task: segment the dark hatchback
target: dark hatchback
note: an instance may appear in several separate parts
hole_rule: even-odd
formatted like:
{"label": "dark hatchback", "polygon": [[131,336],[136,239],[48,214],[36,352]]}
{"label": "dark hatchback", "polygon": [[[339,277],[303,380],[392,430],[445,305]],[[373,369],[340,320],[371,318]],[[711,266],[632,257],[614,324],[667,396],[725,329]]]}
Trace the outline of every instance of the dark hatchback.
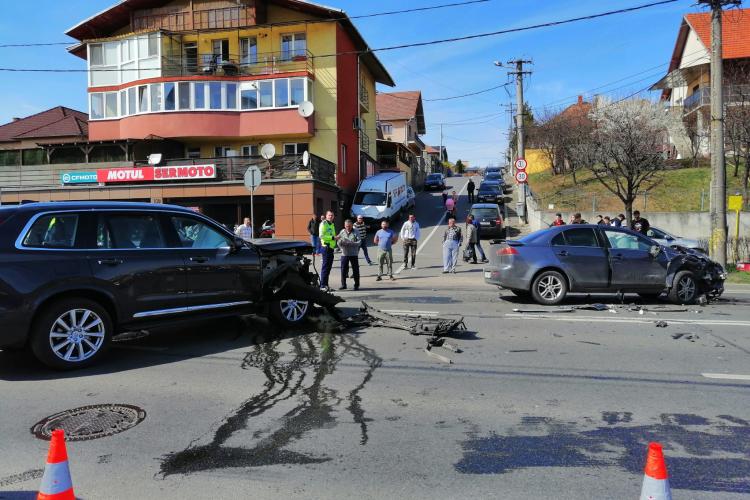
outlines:
{"label": "dark hatchback", "polygon": [[0,322],[3,326],[0,336],[0,349],[30,347],[38,359],[50,366],[63,369],[82,367],[93,363],[105,353],[114,335],[122,332],[221,316],[257,313],[267,314],[280,324],[291,327],[304,321],[314,302],[331,308],[342,299],[318,290],[318,276],[310,271],[310,245],[305,242],[274,240],[243,241],[211,219],[183,207],[138,203],[34,203],[0,209]]}
{"label": "dark hatchback", "polygon": [[504,195],[503,190],[500,184],[496,182],[491,181],[481,183],[477,192],[476,197],[477,202],[482,203],[489,203],[504,204]]}
{"label": "dark hatchback", "polygon": [[428,175],[425,179],[424,184],[424,191],[435,190],[445,190],[446,188],[445,178],[444,178],[443,174],[437,173],[433,173]]}
{"label": "dark hatchback", "polygon": [[506,232],[503,226],[503,217],[501,209],[497,204],[493,203],[486,204],[482,203],[472,204],[470,212],[474,219],[479,225],[480,229],[479,233],[481,238],[487,240],[504,238]]}
{"label": "dark hatchback", "polygon": [[665,291],[672,302],[683,304],[693,303],[701,293],[713,296],[721,295],[726,274],[721,266],[703,254],[689,249],[664,247],[653,240],[629,229],[595,225],[565,225],[535,232],[518,240],[492,245],[489,253],[490,263],[484,270],[486,282],[509,290],[519,296],[527,296],[544,305],[553,305],[562,302],[569,292],[598,293],[637,293],[647,298],[655,298]]}

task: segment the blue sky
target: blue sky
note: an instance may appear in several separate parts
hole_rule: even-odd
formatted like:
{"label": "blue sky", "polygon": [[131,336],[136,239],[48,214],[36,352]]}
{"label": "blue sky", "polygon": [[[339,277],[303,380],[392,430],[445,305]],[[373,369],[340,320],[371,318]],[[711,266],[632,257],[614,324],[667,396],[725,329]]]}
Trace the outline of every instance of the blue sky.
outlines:
{"label": "blue sky", "polygon": [[[395,90],[421,90],[425,99],[446,97],[484,89],[507,82],[506,70],[492,65],[495,60],[506,61],[519,57],[534,60],[525,90],[527,100],[537,112],[548,107],[558,108],[575,102],[577,94],[592,95],[591,89],[628,77],[596,92],[619,96],[625,96],[658,80],[665,70],[671,54],[682,14],[700,10],[693,0],[680,0],[674,3],[626,14],[566,25],[455,43],[383,52],[379,56],[398,84]],[[355,20],[356,24],[372,48],[494,31],[590,14],[647,3],[646,0],[492,0],[484,3],[417,13]],[[424,102],[427,127],[426,143],[438,145],[440,124],[464,121],[467,125],[444,125],[444,141],[452,161],[460,158],[478,166],[498,162],[507,144],[508,114],[503,105],[510,101],[504,88],[473,97],[443,102]],[[47,42],[67,41],[63,32],[83,19],[113,4],[114,0],[38,0],[34,2],[4,2],[0,19],[0,43]],[[86,111],[86,81],[84,73],[0,73],[0,124],[59,104]],[[67,53],[63,46],[24,48],[0,48],[0,67],[21,68],[85,68],[83,61]],[[352,15],[450,3],[446,0],[381,0],[377,2],[356,0],[324,0],[325,4],[342,9]]]}

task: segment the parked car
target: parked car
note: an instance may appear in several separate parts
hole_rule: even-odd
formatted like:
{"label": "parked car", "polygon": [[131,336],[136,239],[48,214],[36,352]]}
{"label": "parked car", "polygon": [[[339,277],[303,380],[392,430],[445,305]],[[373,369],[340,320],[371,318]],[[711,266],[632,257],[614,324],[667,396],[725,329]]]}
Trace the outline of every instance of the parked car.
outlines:
{"label": "parked car", "polygon": [[505,237],[505,229],[503,223],[503,216],[502,211],[496,203],[477,203],[472,205],[470,213],[480,225],[480,235],[482,239],[500,239]]}
{"label": "parked car", "polygon": [[492,181],[488,182],[481,182],[476,195],[477,202],[482,203],[489,203],[504,204],[504,195],[499,183]]}
{"label": "parked car", "polygon": [[486,179],[488,175],[497,174],[501,176],[502,176],[502,168],[500,167],[486,167],[484,170],[484,175],[485,179]]}
{"label": "parked car", "polygon": [[416,195],[412,187],[407,187],[407,198],[406,211],[413,211],[416,207]]}
{"label": "parked car", "polygon": [[675,249],[659,245],[656,241],[628,229],[586,224],[573,226],[560,226],[535,232],[518,240],[492,245],[489,253],[490,263],[485,269],[485,282],[510,290],[518,296],[529,296],[542,305],[560,304],[569,292],[598,293],[632,292],[650,298],[655,298],[665,291],[673,303],[687,304],[694,302],[701,293],[716,296],[722,293],[726,274],[723,268],[703,254],[687,249]]}
{"label": "parked car", "polygon": [[361,181],[355,194],[351,208],[351,215],[355,218],[362,214],[368,227],[378,227],[383,219],[391,222],[398,219],[406,209],[407,201],[407,190],[406,177],[403,172],[386,171],[366,178]]}
{"label": "parked car", "polygon": [[310,271],[310,260],[304,256],[313,250],[307,242],[260,239],[245,242],[216,222],[187,208],[143,203],[64,202],[60,203],[36,203],[0,208],[0,322],[3,326],[0,341],[1,349],[29,347],[40,361],[54,368],[68,369],[86,366],[98,361],[106,352],[114,335],[122,332],[222,316],[256,313],[268,314],[276,324],[292,327],[304,321],[314,303],[330,308],[342,299],[319,290],[317,275]]}
{"label": "parked car", "polygon": [[445,178],[442,173],[432,173],[427,175],[424,184],[424,191],[436,190],[440,190],[441,191],[446,189]]}
{"label": "parked car", "polygon": [[669,233],[661,229],[651,226],[647,232],[647,236],[653,239],[662,245],[667,246],[677,246],[689,248],[694,250],[698,250],[705,253],[705,251],[698,240],[683,238]]}

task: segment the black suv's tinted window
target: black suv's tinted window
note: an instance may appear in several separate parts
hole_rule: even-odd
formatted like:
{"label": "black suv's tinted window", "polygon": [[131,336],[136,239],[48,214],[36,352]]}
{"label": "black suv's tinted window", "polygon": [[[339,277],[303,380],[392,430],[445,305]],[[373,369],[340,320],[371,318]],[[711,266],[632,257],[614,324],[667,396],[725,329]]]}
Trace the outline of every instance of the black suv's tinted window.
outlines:
{"label": "black suv's tinted window", "polygon": [[564,231],[566,241],[568,246],[596,247],[600,246],[592,229],[588,228],[579,228],[577,229],[571,229]]}
{"label": "black suv's tinted window", "polygon": [[199,220],[189,217],[179,217],[175,216],[170,218],[177,232],[183,247],[192,248],[210,249],[215,248],[227,247],[231,244],[226,237],[207,224]]}
{"label": "black suv's tinted window", "polygon": [[158,248],[165,248],[166,246],[157,215],[113,214],[104,214],[99,216],[97,231],[97,247],[105,249]]}
{"label": "black suv's tinted window", "polygon": [[48,248],[74,248],[78,226],[79,218],[78,214],[51,214],[39,217],[33,224],[23,239],[23,246],[29,247]]}

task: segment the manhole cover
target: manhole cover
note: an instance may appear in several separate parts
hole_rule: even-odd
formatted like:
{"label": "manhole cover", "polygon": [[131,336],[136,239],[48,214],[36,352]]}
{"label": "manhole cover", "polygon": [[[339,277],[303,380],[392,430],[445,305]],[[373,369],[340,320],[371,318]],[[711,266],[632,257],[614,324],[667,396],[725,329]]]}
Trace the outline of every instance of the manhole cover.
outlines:
{"label": "manhole cover", "polygon": [[50,416],[40,421],[31,428],[31,432],[38,438],[44,440],[50,440],[52,431],[56,429],[61,429],[65,431],[66,441],[78,441],[91,440],[109,436],[123,432],[137,425],[146,418],[146,412],[142,409],[132,405],[118,404],[98,404],[64,411]]}

